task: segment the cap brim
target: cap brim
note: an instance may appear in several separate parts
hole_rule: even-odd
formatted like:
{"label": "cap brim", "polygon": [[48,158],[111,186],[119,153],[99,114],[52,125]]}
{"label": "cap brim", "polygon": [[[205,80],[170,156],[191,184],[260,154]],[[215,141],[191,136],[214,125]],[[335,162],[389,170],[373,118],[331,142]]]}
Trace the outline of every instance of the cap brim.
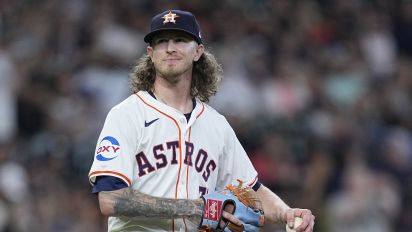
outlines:
{"label": "cap brim", "polygon": [[145,42],[150,44],[155,34],[162,31],[170,31],[168,30],[180,31],[184,32],[190,35],[196,41],[200,44],[202,44],[202,41],[197,36],[190,32],[189,31],[178,28],[161,28],[163,29],[159,29],[152,31],[145,36],[144,39]]}

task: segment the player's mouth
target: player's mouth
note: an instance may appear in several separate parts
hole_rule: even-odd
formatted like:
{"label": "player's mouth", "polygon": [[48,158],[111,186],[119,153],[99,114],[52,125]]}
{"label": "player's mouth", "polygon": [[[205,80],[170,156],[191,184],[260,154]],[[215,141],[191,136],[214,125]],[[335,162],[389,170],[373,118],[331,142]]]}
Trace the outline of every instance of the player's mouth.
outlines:
{"label": "player's mouth", "polygon": [[164,63],[165,62],[168,64],[175,64],[181,60],[181,58],[168,58],[164,59]]}
{"label": "player's mouth", "polygon": [[172,60],[181,60],[181,58],[179,57],[168,57],[164,59],[165,61]]}

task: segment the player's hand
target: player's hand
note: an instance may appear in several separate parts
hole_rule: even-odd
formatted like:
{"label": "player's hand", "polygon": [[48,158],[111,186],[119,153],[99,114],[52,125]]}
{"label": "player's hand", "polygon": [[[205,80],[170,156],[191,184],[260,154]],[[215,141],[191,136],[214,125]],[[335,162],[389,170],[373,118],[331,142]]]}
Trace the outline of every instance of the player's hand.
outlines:
{"label": "player's hand", "polygon": [[[259,225],[249,224],[250,223],[256,223],[253,221],[250,222],[246,220],[244,221],[241,220],[234,214],[235,208],[234,204],[227,204],[222,213],[222,217],[225,219],[220,222],[220,227],[226,229],[223,231],[244,231],[251,232],[258,231],[260,230]],[[227,223],[229,225],[224,225]]]}
{"label": "player's hand", "polygon": [[220,223],[220,228],[224,228],[225,227],[225,223],[232,223],[238,226],[241,226],[243,222],[233,215],[233,214],[235,210],[235,205],[231,203],[230,203],[225,206],[223,211],[222,212],[222,216],[224,220],[223,219]]}
{"label": "player's hand", "polygon": [[303,220],[301,224],[296,228],[296,232],[312,232],[315,222],[315,217],[310,210],[306,209],[294,208],[292,209],[288,209],[285,214],[285,218],[284,216],[285,221],[289,227],[289,228],[293,228],[295,220],[295,217],[299,217]]}

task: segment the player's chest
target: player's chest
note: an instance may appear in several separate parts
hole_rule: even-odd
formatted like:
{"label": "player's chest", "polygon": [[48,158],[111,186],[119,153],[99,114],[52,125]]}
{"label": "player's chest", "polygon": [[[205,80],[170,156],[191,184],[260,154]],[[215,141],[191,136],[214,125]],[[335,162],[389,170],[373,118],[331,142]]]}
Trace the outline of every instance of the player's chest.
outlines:
{"label": "player's chest", "polygon": [[180,117],[169,118],[164,116],[154,115],[142,121],[143,126],[138,141],[137,152],[144,152],[155,155],[158,152],[162,152],[171,157],[176,153],[191,154],[206,153],[217,159],[222,150],[222,143],[223,139],[215,125],[201,121],[197,121],[189,123],[183,115]]}
{"label": "player's chest", "polygon": [[[223,139],[217,134],[213,133],[215,125],[203,125],[202,120],[188,125],[186,121],[172,120],[168,118],[156,117],[143,123],[149,124],[140,134],[139,141],[136,150],[136,169],[140,180],[148,180],[151,178],[156,178],[160,176],[165,179],[179,175],[179,170],[190,170],[190,174],[191,178],[197,178],[196,181],[208,182],[211,176],[218,170],[219,158],[223,153],[222,143]],[[179,178],[184,181],[187,178]]]}

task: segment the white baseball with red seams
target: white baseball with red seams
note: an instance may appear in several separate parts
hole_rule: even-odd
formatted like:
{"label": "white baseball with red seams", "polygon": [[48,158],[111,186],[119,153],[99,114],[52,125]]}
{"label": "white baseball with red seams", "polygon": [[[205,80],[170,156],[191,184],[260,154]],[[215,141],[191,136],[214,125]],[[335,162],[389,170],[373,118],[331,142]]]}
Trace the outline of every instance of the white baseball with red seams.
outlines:
{"label": "white baseball with red seams", "polygon": [[[179,111],[155,99],[145,90],[132,95],[110,110],[98,140],[94,161],[89,174],[90,183],[94,184],[95,178],[104,175],[113,176],[121,179],[131,188],[156,197],[195,199],[206,193],[221,189],[230,184],[236,184],[239,178],[252,187],[257,181],[257,173],[250,161],[232,129],[225,118],[211,107],[198,100],[189,121],[187,121],[185,115]],[[109,217],[109,231],[134,231],[138,230],[153,231],[193,231],[194,227],[186,220],[181,219],[169,220],[156,219],[133,221],[115,217]]]}

